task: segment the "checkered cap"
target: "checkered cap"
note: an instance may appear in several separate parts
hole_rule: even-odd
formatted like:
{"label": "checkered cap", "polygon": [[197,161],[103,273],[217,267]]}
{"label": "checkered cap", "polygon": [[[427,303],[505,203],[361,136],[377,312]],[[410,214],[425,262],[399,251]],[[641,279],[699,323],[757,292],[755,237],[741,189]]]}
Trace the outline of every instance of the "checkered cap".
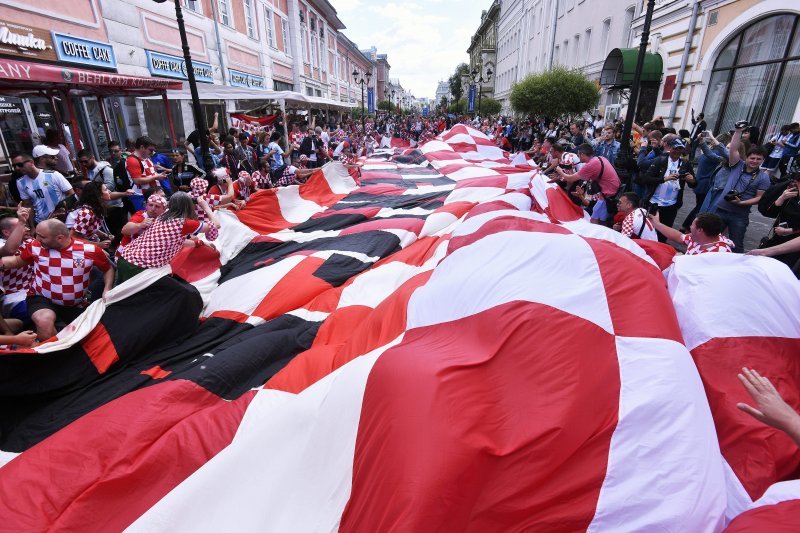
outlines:
{"label": "checkered cap", "polygon": [[197,197],[204,195],[208,188],[208,181],[203,178],[197,177],[192,179],[190,183],[191,193],[192,196]]}

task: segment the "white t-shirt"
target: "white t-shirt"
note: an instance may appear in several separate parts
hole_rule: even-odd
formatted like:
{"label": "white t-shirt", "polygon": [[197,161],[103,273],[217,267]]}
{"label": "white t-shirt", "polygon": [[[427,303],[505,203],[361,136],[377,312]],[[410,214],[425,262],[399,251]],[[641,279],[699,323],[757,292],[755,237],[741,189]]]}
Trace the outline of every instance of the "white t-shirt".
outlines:
{"label": "white t-shirt", "polygon": [[[652,197],[651,202],[661,206],[669,206],[674,205],[677,201],[680,189],[680,184],[678,179],[664,182],[657,187]],[[674,161],[668,157],[668,165],[664,177],[678,172],[681,164],[681,160]]]}
{"label": "white t-shirt", "polygon": [[55,209],[55,206],[66,198],[66,193],[74,188],[59,171],[47,172],[41,170],[34,180],[26,175],[17,179],[17,185],[21,199],[30,201],[34,209],[35,219],[37,223],[48,218]]}

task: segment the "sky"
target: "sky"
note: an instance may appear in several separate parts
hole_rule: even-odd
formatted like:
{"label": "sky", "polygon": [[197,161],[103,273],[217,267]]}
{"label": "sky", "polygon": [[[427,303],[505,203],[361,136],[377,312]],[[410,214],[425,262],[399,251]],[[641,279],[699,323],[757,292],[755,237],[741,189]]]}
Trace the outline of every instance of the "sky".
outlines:
{"label": "sky", "polygon": [[380,54],[387,54],[391,68],[390,77],[399,80],[402,86],[416,97],[434,97],[438,81],[448,79],[460,62],[469,62],[466,51],[472,36],[479,26],[481,12],[491,6],[491,0],[391,0],[385,3],[372,0],[330,0],[346,28],[344,34],[362,50],[375,46]]}

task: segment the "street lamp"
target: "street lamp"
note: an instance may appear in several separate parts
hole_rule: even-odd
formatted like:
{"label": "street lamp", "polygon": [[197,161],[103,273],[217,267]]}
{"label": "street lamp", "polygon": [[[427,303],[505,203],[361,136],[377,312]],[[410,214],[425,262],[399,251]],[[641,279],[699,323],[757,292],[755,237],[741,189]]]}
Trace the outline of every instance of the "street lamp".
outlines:
{"label": "street lamp", "polygon": [[[206,130],[206,123],[200,103],[191,56],[182,13],[181,0],[174,0],[177,21],[184,57],[188,82],[192,99],[192,103],[195,125],[195,127],[199,134],[199,139],[201,151],[202,164],[206,172],[206,176],[213,180],[213,173],[214,165],[209,150],[209,145]],[[157,3],[165,3],[167,0],[153,0]]]}
{"label": "street lamp", "polygon": [[358,74],[360,73],[354,67],[354,71],[352,73],[355,83],[361,85],[362,99],[361,97],[362,109],[362,115],[361,119],[362,125],[362,134],[365,133],[365,117],[364,94],[365,86],[369,84],[372,75],[371,71],[366,72],[366,76]]}
{"label": "street lamp", "polygon": [[473,70],[464,76],[467,79],[472,81],[472,84],[477,85],[478,95],[478,106],[477,113],[480,117],[481,111],[482,85],[489,82],[493,73],[493,72],[490,66],[485,73],[486,77],[484,80],[483,66],[480,63],[478,66],[473,68]]}
{"label": "street lamp", "polygon": [[634,76],[631,85],[627,112],[620,143],[620,150],[614,165],[620,178],[623,183],[629,182],[634,161],[630,148],[630,137],[638,103],[641,80],[650,31],[653,13],[655,5],[655,0],[647,0],[647,4]]}

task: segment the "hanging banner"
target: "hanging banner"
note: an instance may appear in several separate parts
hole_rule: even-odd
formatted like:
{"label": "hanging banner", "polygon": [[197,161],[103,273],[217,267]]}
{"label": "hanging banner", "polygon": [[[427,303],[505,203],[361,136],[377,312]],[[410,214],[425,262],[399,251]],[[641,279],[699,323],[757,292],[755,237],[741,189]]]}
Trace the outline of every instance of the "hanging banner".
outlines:
{"label": "hanging banner", "polygon": [[375,111],[375,97],[373,88],[367,88],[367,103],[368,113],[373,114]]}
{"label": "hanging banner", "polygon": [[430,112],[430,107],[428,106],[423,106],[422,111],[422,116],[426,117],[429,116]]}
{"label": "hanging banner", "polygon": [[[183,58],[149,50],[145,50],[147,58],[149,72],[154,76],[172,78],[184,80],[188,79],[186,66]],[[213,70],[212,65],[200,61],[192,60],[195,79],[200,82],[213,83]]]}
{"label": "hanging banner", "polygon": [[468,93],[468,112],[473,114],[475,110],[476,96],[476,85],[472,84],[474,85],[470,85]]}

